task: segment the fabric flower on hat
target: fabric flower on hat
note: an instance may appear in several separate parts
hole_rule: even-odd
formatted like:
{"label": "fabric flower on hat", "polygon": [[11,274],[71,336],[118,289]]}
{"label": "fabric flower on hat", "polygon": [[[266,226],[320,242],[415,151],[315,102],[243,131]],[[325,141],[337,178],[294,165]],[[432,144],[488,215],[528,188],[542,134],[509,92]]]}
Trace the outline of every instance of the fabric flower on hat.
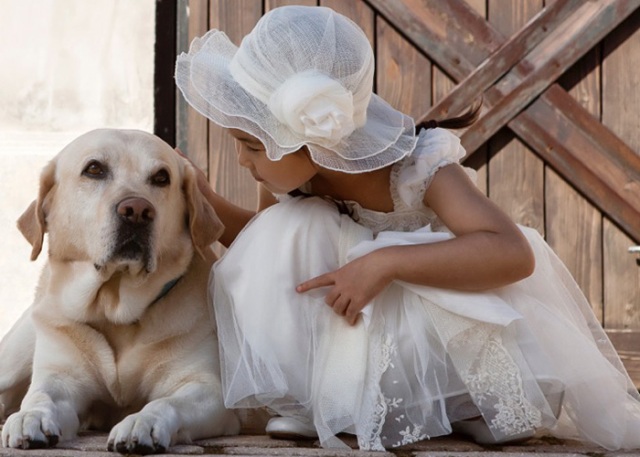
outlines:
{"label": "fabric flower on hat", "polygon": [[339,82],[322,73],[313,70],[299,73],[290,77],[271,95],[268,105],[275,117],[299,136],[308,138],[312,142],[325,146],[332,146],[336,144],[343,138],[349,135],[355,130],[353,94]]}

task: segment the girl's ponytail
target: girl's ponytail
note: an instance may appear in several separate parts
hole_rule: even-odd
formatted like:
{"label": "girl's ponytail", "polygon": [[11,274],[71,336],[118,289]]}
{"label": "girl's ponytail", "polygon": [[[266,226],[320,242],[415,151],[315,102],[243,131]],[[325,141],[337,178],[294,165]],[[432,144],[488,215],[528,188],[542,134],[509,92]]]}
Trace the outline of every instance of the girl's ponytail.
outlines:
{"label": "girl's ponytail", "polygon": [[438,127],[450,129],[459,129],[467,127],[474,123],[479,117],[481,107],[483,102],[482,98],[480,98],[474,102],[467,112],[457,117],[441,120],[437,120],[433,119],[422,122],[416,125],[416,130],[419,131],[423,129],[432,129]]}

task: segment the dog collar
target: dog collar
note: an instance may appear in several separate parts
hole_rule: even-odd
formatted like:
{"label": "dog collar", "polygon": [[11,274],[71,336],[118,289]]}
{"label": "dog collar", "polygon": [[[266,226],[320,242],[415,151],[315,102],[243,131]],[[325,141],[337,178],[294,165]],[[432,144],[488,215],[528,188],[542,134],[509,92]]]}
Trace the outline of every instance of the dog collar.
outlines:
{"label": "dog collar", "polygon": [[182,276],[179,277],[174,279],[166,283],[157,297],[152,301],[151,306],[160,300],[169,293],[172,289],[179,281],[182,277]]}

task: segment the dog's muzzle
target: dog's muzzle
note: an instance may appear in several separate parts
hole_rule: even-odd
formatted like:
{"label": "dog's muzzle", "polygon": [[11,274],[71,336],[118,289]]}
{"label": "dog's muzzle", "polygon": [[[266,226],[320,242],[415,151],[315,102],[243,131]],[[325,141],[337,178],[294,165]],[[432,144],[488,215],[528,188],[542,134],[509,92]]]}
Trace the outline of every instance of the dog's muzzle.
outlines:
{"label": "dog's muzzle", "polygon": [[153,205],[146,199],[139,197],[131,197],[123,200],[117,204],[115,209],[118,221],[115,246],[111,257],[114,260],[142,261],[148,271],[149,264],[151,257],[151,236],[153,224],[156,215],[156,211]]}

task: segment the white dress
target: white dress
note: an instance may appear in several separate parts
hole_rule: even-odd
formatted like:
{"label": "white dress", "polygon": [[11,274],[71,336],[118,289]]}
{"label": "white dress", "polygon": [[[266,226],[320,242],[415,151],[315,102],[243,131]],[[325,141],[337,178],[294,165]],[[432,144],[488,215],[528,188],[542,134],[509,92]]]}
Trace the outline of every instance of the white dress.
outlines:
{"label": "white dress", "polygon": [[536,231],[522,227],[535,252],[536,268],[531,277],[506,287],[478,293],[460,292],[394,281],[363,310],[363,318],[351,327],[324,303],[324,290],[296,293],[296,284],[330,271],[381,246],[435,242],[452,237],[421,200],[436,170],[461,159],[464,154],[457,137],[439,128],[421,134],[414,154],[393,166],[390,186],[396,209],[391,213],[375,213],[350,202],[351,217],[339,213],[335,204],[319,198],[288,198],[256,215],[214,267],[211,285],[220,343],[224,398],[227,408],[267,407],[275,414],[294,417],[315,427],[323,447],[346,446],[336,435],[344,431],[357,435],[361,450],[381,450],[451,433],[452,423],[481,415],[497,441],[544,429],[559,437],[579,438],[612,449],[640,447],[640,398],[611,344],[571,275]]}

